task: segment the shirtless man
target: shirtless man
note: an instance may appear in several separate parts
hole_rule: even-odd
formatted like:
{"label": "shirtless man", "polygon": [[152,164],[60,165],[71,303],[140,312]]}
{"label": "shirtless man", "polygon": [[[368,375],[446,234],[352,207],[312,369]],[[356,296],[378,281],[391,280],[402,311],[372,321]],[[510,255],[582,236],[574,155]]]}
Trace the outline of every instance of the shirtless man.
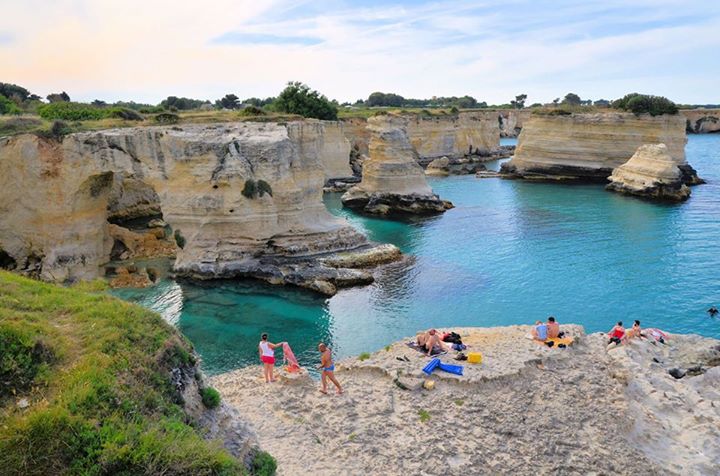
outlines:
{"label": "shirtless man", "polygon": [[427,355],[430,356],[432,355],[434,349],[439,349],[440,352],[447,352],[448,348],[442,341],[434,328],[428,331],[428,336],[425,342],[424,346],[426,350]]}
{"label": "shirtless man", "polygon": [[333,382],[337,389],[337,394],[342,394],[343,391],[341,386],[334,375],[334,363],[331,354],[331,350],[323,343],[319,343],[318,348],[321,354],[321,363],[317,368],[322,370],[321,378],[322,386],[320,392],[327,395],[327,379]]}
{"label": "shirtless man", "polygon": [[548,338],[555,338],[560,337],[560,327],[553,316],[549,316],[546,324],[547,328],[547,334]]}

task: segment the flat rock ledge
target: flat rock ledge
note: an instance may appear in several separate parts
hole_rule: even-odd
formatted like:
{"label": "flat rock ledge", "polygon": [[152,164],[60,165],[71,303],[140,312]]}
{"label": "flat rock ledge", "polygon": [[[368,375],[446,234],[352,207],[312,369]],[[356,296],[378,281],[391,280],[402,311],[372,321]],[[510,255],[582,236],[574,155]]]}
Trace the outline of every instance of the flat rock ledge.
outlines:
{"label": "flat rock ledge", "polygon": [[[573,347],[553,349],[526,338],[529,326],[454,329],[468,346],[467,352],[478,351],[484,356],[481,365],[453,360],[454,352],[441,357],[442,362],[464,365],[463,377],[437,370],[428,378],[421,370],[430,360],[405,344],[406,338],[368,356],[348,358],[336,363],[336,375],[346,391],[341,395],[322,395],[317,391],[319,383],[307,374],[288,374],[279,368],[280,381],[264,385],[259,365],[212,377],[211,382],[222,394],[225,402],[236,408],[248,421],[261,446],[278,459],[278,475],[310,474],[327,475],[351,474],[430,475],[505,474],[529,475],[542,474],[715,474],[720,455],[720,341],[691,335],[671,335],[666,345],[637,341],[607,350],[605,334],[585,335],[580,326],[564,325],[560,327],[576,339]],[[683,378],[672,377],[670,370],[680,368]],[[432,391],[422,387],[427,380],[435,382]],[[309,367],[317,362],[300,362]]]}
{"label": "flat rock ledge", "polygon": [[437,194],[405,194],[374,192],[367,192],[356,187],[345,193],[341,199],[344,206],[366,214],[377,215],[433,215],[442,213],[455,207],[450,201],[440,199]]}
{"label": "flat rock ledge", "polygon": [[389,244],[374,245],[368,244],[350,250],[307,256],[294,257],[280,256],[268,256],[244,261],[202,264],[181,269],[176,269],[175,275],[178,277],[201,280],[220,279],[249,278],[261,280],[274,285],[291,285],[311,290],[332,297],[341,288],[371,284],[374,280],[373,269],[385,264],[399,261],[404,257],[396,246]]}

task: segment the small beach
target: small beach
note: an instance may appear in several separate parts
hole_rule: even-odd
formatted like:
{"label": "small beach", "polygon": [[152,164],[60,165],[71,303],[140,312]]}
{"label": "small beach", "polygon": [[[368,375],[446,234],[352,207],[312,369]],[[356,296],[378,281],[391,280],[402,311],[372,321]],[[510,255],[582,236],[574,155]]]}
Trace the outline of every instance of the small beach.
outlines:
{"label": "small beach", "polygon": [[[336,362],[336,374],[346,393],[323,395],[318,392],[318,382],[307,375],[299,376],[279,371],[280,381],[264,385],[258,365],[212,377],[211,384],[220,390],[226,402],[240,411],[257,435],[261,446],[278,458],[279,475],[404,474],[710,474],[720,460],[720,451],[715,443],[720,436],[720,407],[717,386],[720,381],[720,341],[696,336],[672,335],[669,346],[638,341],[606,351],[606,336],[597,333],[586,335],[580,326],[561,326],[575,338],[574,345],[565,349],[549,348],[526,338],[529,326],[457,329],[469,351],[479,351],[484,355],[481,365],[453,360],[455,351],[441,357],[442,362],[464,365],[463,377],[437,370],[428,378],[421,370],[431,360],[405,344],[410,338],[394,343],[361,361],[356,356]],[[677,380],[668,374],[668,368],[700,366],[704,373]],[[422,388],[426,379],[436,382],[433,390]],[[300,362],[310,367],[316,362]]]}

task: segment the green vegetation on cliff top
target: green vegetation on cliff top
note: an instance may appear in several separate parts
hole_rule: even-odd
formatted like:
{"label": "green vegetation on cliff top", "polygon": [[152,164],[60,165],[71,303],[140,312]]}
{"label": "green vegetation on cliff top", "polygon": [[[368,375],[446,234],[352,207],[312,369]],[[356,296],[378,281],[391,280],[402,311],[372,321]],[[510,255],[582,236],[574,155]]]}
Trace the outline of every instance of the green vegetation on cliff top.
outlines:
{"label": "green vegetation on cliff top", "polygon": [[171,384],[171,368],[194,365],[191,344],[156,314],[101,293],[63,287],[39,282],[0,271],[0,469],[6,475],[103,474],[242,474],[245,469],[216,442],[203,440],[199,429],[192,426],[182,409],[180,396]]}

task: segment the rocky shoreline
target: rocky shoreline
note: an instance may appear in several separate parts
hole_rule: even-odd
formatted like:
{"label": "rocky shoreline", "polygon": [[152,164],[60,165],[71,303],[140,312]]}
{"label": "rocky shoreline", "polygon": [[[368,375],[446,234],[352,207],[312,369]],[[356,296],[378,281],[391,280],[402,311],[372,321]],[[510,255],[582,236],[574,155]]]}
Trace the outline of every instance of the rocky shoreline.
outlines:
{"label": "rocky shoreline", "polygon": [[[482,364],[453,361],[452,354],[440,357],[444,362],[464,365],[464,376],[435,371],[429,378],[420,371],[429,360],[401,340],[363,359],[350,357],[337,363],[336,375],[346,390],[343,395],[322,396],[317,390],[317,382],[308,376],[282,372],[279,383],[262,384],[260,368],[252,367],[212,377],[209,382],[221,391],[226,402],[240,411],[248,420],[262,447],[278,458],[278,474],[447,474],[496,473],[528,474],[711,474],[720,459],[720,395],[717,390],[720,379],[720,341],[691,335],[671,335],[666,345],[639,341],[607,350],[604,334],[585,335],[581,326],[566,325],[561,327],[575,338],[574,345],[564,349],[547,347],[525,338],[529,326],[455,329],[471,351],[483,352]],[[679,380],[670,374],[676,367],[686,371]],[[432,391],[422,387],[427,380],[435,381]]]}

